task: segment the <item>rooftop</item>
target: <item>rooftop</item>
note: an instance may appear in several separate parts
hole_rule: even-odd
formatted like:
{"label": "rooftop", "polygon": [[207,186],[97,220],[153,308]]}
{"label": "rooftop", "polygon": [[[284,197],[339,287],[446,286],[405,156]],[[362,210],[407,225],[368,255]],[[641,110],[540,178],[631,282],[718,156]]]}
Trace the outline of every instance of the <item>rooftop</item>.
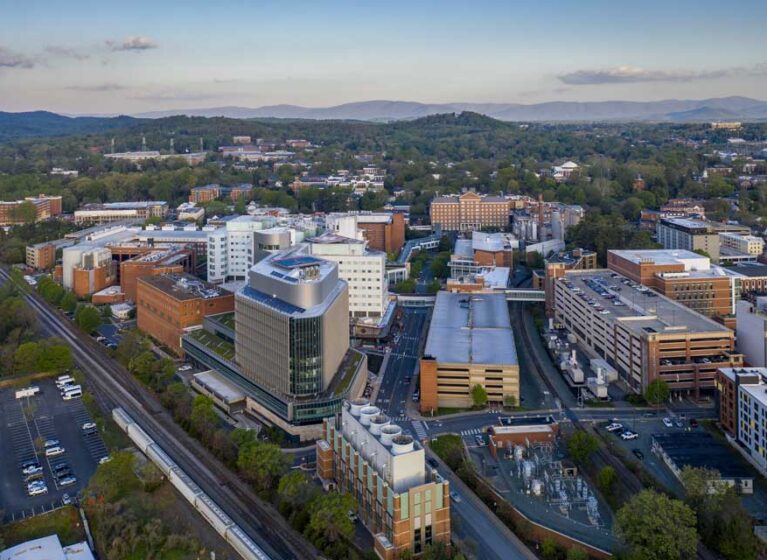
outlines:
{"label": "rooftop", "polygon": [[167,205],[167,202],[163,201],[127,201],[125,202],[93,203],[84,205],[80,210],[111,210],[134,209],[143,209],[161,205]]}
{"label": "rooftop", "polygon": [[364,241],[347,237],[328,231],[318,236],[312,238],[308,240],[310,243],[323,244],[361,244],[365,243]]}
{"label": "rooftop", "polygon": [[635,264],[648,263],[652,262],[657,265],[684,264],[686,270],[707,270],[710,266],[710,259],[706,257],[691,251],[679,249],[667,249],[633,250],[611,250],[608,252]]}
{"label": "rooftop", "polygon": [[[598,310],[603,309],[605,318],[620,321],[623,327],[640,335],[700,332],[725,332],[729,329],[680,304],[608,270],[567,271],[564,277],[557,281],[576,294]],[[615,305],[616,300],[622,305]]]}
{"label": "rooftop", "polygon": [[220,337],[201,329],[190,332],[188,336],[203,345],[217,354],[227,361],[233,362],[235,357],[235,352],[234,345],[230,342]]}
{"label": "rooftop", "polygon": [[28,541],[6,549],[0,552],[0,560],[94,560],[94,556],[85,542],[64,547],[63,548],[57,535],[53,534],[48,536]]}
{"label": "rooftop", "polygon": [[729,274],[733,276],[758,277],[767,277],[767,265],[751,264],[743,264],[743,265],[732,267],[726,269]]}
{"label": "rooftop", "polygon": [[439,362],[517,365],[518,361],[513,332],[511,328],[507,302],[504,294],[492,294],[484,293],[466,294],[443,292],[438,292],[424,354],[432,356]]}
{"label": "rooftop", "polygon": [[492,252],[497,252],[512,249],[512,239],[509,234],[499,233],[486,233],[474,231],[472,234],[472,239],[471,241],[473,250]]}
{"label": "rooftop", "polygon": [[212,370],[203,372],[193,375],[195,382],[202,386],[208,391],[214,394],[220,400],[228,404],[239,402],[245,398],[245,394],[235,385],[219,374]]}
{"label": "rooftop", "polygon": [[681,433],[660,433],[652,434],[653,439],[663,450],[679,469],[688,465],[695,468],[717,469],[723,479],[734,478],[753,478],[753,475],[736,453],[727,446],[717,440],[709,433],[702,431],[693,431]]}
{"label": "rooftop", "polygon": [[143,282],[169,295],[177,300],[208,299],[229,295],[231,294],[214,285],[187,274],[167,274],[165,275],[139,277],[139,282]]}

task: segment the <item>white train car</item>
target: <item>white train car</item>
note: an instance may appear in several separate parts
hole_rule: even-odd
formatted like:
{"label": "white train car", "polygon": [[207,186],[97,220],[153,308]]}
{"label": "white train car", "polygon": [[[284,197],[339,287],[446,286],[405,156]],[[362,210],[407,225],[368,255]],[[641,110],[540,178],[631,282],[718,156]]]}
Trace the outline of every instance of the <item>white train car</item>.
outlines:
{"label": "white train car", "polygon": [[127,433],[130,438],[145,455],[156,464],[167,477],[171,483],[203,516],[244,560],[270,560],[269,556],[215,503],[164,451],[122,408],[115,408],[112,412],[112,416],[117,425]]}
{"label": "white train car", "polygon": [[153,443],[147,447],[146,453],[149,459],[151,459],[165,476],[170,477],[171,471],[178,468],[177,464],[155,443]]}

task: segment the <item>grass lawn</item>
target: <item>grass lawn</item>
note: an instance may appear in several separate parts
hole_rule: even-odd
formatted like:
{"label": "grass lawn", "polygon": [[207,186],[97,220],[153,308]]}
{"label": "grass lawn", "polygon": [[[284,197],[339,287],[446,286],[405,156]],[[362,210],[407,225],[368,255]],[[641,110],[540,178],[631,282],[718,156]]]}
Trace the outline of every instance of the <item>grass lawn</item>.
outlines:
{"label": "grass lawn", "polygon": [[7,548],[26,541],[54,534],[58,535],[64,546],[84,541],[86,538],[77,509],[71,506],[59,509],[55,511],[6,525],[0,527],[0,532]]}

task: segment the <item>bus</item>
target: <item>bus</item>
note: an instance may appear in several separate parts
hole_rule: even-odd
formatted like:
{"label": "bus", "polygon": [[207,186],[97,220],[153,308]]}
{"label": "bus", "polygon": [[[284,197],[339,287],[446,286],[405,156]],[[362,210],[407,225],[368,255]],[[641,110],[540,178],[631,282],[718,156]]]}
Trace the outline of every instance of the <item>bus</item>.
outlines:
{"label": "bus", "polygon": [[18,399],[34,396],[38,394],[40,390],[38,386],[32,386],[22,389],[16,390],[15,394],[15,398]]}

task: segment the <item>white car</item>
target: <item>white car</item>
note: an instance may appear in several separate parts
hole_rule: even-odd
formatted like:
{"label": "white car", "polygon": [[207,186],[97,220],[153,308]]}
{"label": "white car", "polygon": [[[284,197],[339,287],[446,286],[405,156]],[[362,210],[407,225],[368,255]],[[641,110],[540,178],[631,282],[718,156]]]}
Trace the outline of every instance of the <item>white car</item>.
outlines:
{"label": "white car", "polygon": [[625,431],[619,436],[624,440],[628,441],[631,440],[636,439],[640,436],[637,433],[629,431]]}
{"label": "white car", "polygon": [[82,429],[83,431],[87,431],[97,429],[97,427],[96,423],[92,422],[87,422],[82,425]]}
{"label": "white car", "polygon": [[619,430],[623,428],[623,425],[620,423],[610,423],[605,429],[609,432],[613,432]]}
{"label": "white car", "polygon": [[46,449],[45,451],[45,455],[49,457],[61,455],[61,454],[65,453],[65,449],[63,447],[59,446],[54,446],[56,447],[51,447]]}
{"label": "white car", "polygon": [[40,495],[47,494],[48,491],[47,486],[37,486],[32,488],[28,488],[28,495],[31,496],[36,496]]}
{"label": "white car", "polygon": [[177,370],[177,371],[182,372],[188,371],[192,369],[192,365],[188,364],[187,364],[180,366]]}
{"label": "white car", "polygon": [[673,424],[670,418],[666,417],[665,416],[662,420],[663,423],[665,427],[670,428],[674,425]]}
{"label": "white car", "polygon": [[32,465],[23,469],[22,472],[25,475],[33,475],[42,472],[42,467],[38,465]]}

